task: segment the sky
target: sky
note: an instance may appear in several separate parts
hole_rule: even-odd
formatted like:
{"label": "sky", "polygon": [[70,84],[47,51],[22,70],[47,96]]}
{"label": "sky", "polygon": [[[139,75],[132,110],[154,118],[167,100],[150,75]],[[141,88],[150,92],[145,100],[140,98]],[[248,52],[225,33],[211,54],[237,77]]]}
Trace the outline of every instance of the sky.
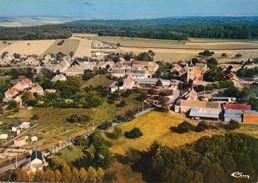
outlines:
{"label": "sky", "polygon": [[258,0],[0,0],[0,17],[23,16],[35,16],[54,17],[58,16],[75,17],[82,17],[86,19],[126,19],[151,18],[181,16],[258,16]]}

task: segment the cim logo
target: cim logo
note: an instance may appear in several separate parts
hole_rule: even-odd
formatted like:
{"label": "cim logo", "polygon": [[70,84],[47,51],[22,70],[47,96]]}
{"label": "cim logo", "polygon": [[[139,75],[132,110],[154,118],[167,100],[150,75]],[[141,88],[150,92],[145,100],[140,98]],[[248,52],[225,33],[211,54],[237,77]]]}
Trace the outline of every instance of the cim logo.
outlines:
{"label": "cim logo", "polygon": [[249,175],[245,175],[241,172],[235,172],[231,174],[232,177],[240,179],[250,179],[250,176]]}

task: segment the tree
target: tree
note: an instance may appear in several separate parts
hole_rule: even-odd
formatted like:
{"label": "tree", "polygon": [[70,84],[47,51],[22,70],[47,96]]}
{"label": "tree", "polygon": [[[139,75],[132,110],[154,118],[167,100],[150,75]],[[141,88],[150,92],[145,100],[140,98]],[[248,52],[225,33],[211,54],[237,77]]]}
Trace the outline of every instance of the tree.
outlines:
{"label": "tree", "polygon": [[9,110],[18,110],[19,107],[17,102],[13,100],[11,101],[10,101],[6,109]]}
{"label": "tree", "polygon": [[209,68],[211,69],[217,66],[218,65],[218,61],[214,58],[210,58],[207,62],[208,69]]}
{"label": "tree", "polygon": [[62,180],[62,175],[59,169],[56,169],[54,173],[55,173],[55,181],[57,182],[61,182]]}
{"label": "tree", "polygon": [[87,172],[84,168],[80,168],[79,173],[79,177],[81,182],[86,182],[88,177]]}
{"label": "tree", "polygon": [[222,71],[217,67],[210,69],[205,73],[203,77],[205,81],[211,82],[220,81],[224,79],[224,75]]}
{"label": "tree", "polygon": [[15,176],[15,180],[18,182],[28,182],[29,180],[28,174],[24,171],[19,168],[15,169],[15,173],[14,171]]}
{"label": "tree", "polygon": [[131,131],[125,132],[124,136],[127,138],[133,139],[141,137],[143,134],[139,128],[133,128]]}
{"label": "tree", "polygon": [[204,56],[209,57],[215,54],[213,51],[205,50],[204,51],[199,53],[200,56]]}
{"label": "tree", "polygon": [[156,85],[160,87],[164,85],[163,84],[161,80],[159,79],[156,83]]}
{"label": "tree", "polygon": [[76,167],[73,167],[72,170],[72,177],[71,182],[79,182],[79,173]]}
{"label": "tree", "polygon": [[102,168],[98,168],[97,173],[97,182],[102,183],[104,178],[105,174],[104,170]]}
{"label": "tree", "polygon": [[227,57],[227,54],[226,53],[222,53],[221,56],[222,57]]}
{"label": "tree", "polygon": [[45,171],[45,175],[47,182],[55,182],[55,174],[52,170],[48,169]]}
{"label": "tree", "polygon": [[85,70],[83,76],[82,74],[82,79],[86,81],[94,77],[96,75],[90,70]]}
{"label": "tree", "polygon": [[88,181],[94,183],[95,183],[97,178],[97,174],[96,170],[92,167],[91,166],[89,167],[87,173],[88,171]]}
{"label": "tree", "polygon": [[62,168],[62,181],[65,182],[70,182],[72,177],[72,173],[70,167],[65,163]]}

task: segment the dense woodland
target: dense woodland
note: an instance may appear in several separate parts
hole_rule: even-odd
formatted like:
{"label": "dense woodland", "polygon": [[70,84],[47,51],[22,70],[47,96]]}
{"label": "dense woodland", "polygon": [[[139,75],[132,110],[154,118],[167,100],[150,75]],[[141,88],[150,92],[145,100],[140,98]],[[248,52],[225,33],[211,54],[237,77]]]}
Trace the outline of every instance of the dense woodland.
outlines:
{"label": "dense woodland", "polygon": [[[147,181],[148,182],[191,183],[189,182],[195,183],[199,182],[212,183],[243,182],[250,182],[258,180],[258,140],[251,137],[239,134],[229,134],[222,136],[204,137],[193,144],[180,147],[175,149],[154,144],[149,151],[143,153],[131,152],[129,157],[131,158],[130,162],[133,164],[134,168],[142,172]],[[250,180],[242,180],[234,179],[229,175],[236,171],[242,172],[246,175],[250,175]]]}
{"label": "dense woodland", "polygon": [[101,36],[113,36],[132,37],[158,39],[185,40],[191,37],[196,38],[208,38],[241,39],[258,39],[258,17],[191,17],[187,18],[168,18],[154,19],[132,20],[81,20],[59,25],[47,25],[34,27],[14,28],[2,28],[0,32],[0,40],[29,39],[29,40],[36,39],[54,39],[59,38],[61,39],[70,37],[72,32],[77,33],[95,33]]}

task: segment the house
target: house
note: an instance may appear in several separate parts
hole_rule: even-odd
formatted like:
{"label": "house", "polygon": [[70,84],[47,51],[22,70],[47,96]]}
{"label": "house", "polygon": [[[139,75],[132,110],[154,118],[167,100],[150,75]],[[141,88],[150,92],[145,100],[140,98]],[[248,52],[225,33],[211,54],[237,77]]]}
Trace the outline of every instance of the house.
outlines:
{"label": "house", "polygon": [[245,111],[244,115],[243,116],[243,123],[245,124],[249,124],[258,125],[258,112],[256,111]]}
{"label": "house", "polygon": [[191,80],[198,83],[198,82],[202,82],[203,80],[203,75],[207,70],[207,65],[205,64],[200,63],[196,63],[195,66],[192,62],[188,65],[187,70],[187,82],[189,82]]}
{"label": "house", "polygon": [[111,75],[118,78],[122,78],[126,76],[126,72],[125,69],[121,69],[117,68],[116,69],[112,69],[111,71]]}
{"label": "house", "polygon": [[85,70],[92,70],[97,67],[97,62],[81,62],[80,61],[79,66]]}
{"label": "house", "polygon": [[128,75],[126,79],[124,79],[123,84],[123,88],[126,89],[132,89],[134,87],[135,83],[135,81],[133,77],[131,76],[133,75]]}
{"label": "house", "polygon": [[224,120],[226,122],[228,122],[232,120],[239,122],[242,122],[243,120],[243,116],[246,111],[250,111],[251,110],[251,106],[250,105],[242,104],[238,104],[228,103],[225,105],[225,109]]}
{"label": "house", "polygon": [[20,128],[20,124],[16,124],[12,125],[12,129],[11,127],[12,132],[18,132],[16,131]]}
{"label": "house", "polygon": [[151,78],[151,76],[149,72],[144,70],[133,70],[131,71],[130,72],[130,73],[134,79],[138,79]]}
{"label": "house", "polygon": [[31,139],[32,142],[34,142],[38,141],[38,137],[36,136],[32,136]]}
{"label": "house", "polygon": [[40,96],[44,94],[44,92],[43,88],[39,85],[38,84],[36,85],[35,86],[31,88],[30,92],[33,94],[35,94],[40,95]]}
{"label": "house", "polygon": [[[202,101],[194,100],[181,100],[178,112],[182,113],[186,113],[190,111],[190,115],[192,117],[212,118],[219,117],[220,111],[221,113],[221,108],[219,103],[213,102]],[[212,112],[212,114],[210,115],[207,114],[210,112]],[[200,112],[200,114],[197,113]],[[191,110],[192,108],[193,110]],[[191,112],[192,111],[192,114]]]}
{"label": "house", "polygon": [[26,129],[30,128],[30,122],[23,122],[20,126],[21,129]]}
{"label": "house", "polygon": [[13,88],[15,88],[19,91],[24,91],[26,89],[31,88],[33,84],[31,80],[26,78],[26,79],[21,80],[20,82],[16,84]]}
{"label": "house", "polygon": [[54,78],[52,78],[51,82],[64,81],[68,80],[67,79],[63,74],[57,74],[59,75],[55,75]]}
{"label": "house", "polygon": [[117,84],[117,81],[114,81],[109,87],[111,92],[113,93],[119,90],[119,88]]}
{"label": "house", "polygon": [[25,137],[21,137],[19,138],[14,140],[14,146],[19,147],[26,145],[28,137],[29,136],[23,136]]}
{"label": "house", "polygon": [[33,151],[31,155],[30,162],[30,170],[33,172],[39,171],[44,169],[42,168],[47,165],[46,164],[43,156],[41,152],[39,151]]}
{"label": "house", "polygon": [[65,71],[66,76],[69,76],[82,75],[84,74],[84,69],[82,67],[78,66],[73,66],[69,68]]}
{"label": "house", "polygon": [[8,102],[14,99],[12,98],[16,96],[19,94],[19,90],[14,87],[13,87],[9,89],[5,92],[5,98],[4,96],[3,102]]}
{"label": "house", "polygon": [[4,140],[8,139],[8,134],[1,134],[0,136],[0,140]]}

